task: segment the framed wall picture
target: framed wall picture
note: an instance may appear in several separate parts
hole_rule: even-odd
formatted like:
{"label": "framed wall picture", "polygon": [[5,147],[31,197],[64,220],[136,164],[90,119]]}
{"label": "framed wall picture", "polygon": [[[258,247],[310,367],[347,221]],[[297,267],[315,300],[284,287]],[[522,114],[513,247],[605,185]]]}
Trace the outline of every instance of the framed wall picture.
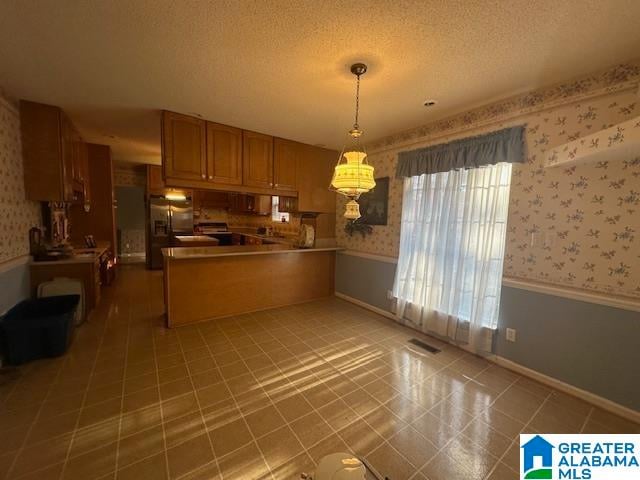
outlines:
{"label": "framed wall picture", "polygon": [[360,208],[361,218],[358,220],[362,223],[370,225],[387,225],[388,203],[389,181],[389,177],[375,178],[376,186],[372,190],[361,195],[358,201]]}

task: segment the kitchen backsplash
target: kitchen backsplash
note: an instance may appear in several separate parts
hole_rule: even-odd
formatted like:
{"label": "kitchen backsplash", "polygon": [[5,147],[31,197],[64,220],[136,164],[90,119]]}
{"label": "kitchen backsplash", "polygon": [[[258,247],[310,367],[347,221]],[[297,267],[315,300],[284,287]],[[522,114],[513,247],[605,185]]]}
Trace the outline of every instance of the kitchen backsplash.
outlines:
{"label": "kitchen backsplash", "polygon": [[32,226],[41,226],[40,204],[36,202],[25,200],[19,114],[17,107],[4,98],[0,91],[0,263],[29,253],[28,231]]}
{"label": "kitchen backsplash", "polygon": [[222,209],[208,208],[202,208],[200,216],[194,219],[195,222],[224,222],[233,227],[245,227],[256,228],[265,226],[269,226],[273,227],[274,231],[286,235],[297,235],[300,228],[300,217],[294,215],[290,215],[290,221],[286,223],[277,221],[273,221],[270,215],[265,216],[251,215],[242,215],[230,213],[226,210]]}
{"label": "kitchen backsplash", "polygon": [[[390,176],[388,226],[374,226],[374,233],[364,238],[357,234],[350,238],[344,231],[344,199],[338,201],[336,233],[339,245],[349,249],[394,257],[398,256],[403,181],[394,178],[398,152],[488,132],[513,125],[526,124],[527,162],[513,167],[504,276],[530,280],[600,292],[640,298],[640,258],[638,244],[640,240],[640,157],[623,161],[603,161],[566,167],[544,168],[545,155],[554,147],[640,115],[640,102],[635,89],[629,89],[629,84],[640,82],[640,64],[628,64],[575,82],[528,94],[471,112],[377,142],[371,150],[369,160],[376,170],[376,177]],[[536,109],[532,105],[542,106],[548,97],[559,105]],[[557,99],[558,92],[565,92],[561,102]],[[592,86],[598,94],[587,95]]]}

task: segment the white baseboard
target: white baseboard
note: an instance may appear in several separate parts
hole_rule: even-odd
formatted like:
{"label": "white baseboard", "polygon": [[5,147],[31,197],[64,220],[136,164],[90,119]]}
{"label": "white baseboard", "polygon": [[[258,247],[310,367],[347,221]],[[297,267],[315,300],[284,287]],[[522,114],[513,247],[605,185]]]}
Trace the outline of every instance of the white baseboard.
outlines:
{"label": "white baseboard", "polygon": [[[595,394],[566,383],[562,381],[539,372],[502,357],[496,355],[492,355],[484,358],[498,365],[539,382],[557,390],[579,398],[595,406],[636,423],[640,423],[640,412],[634,410]],[[335,291],[335,296],[359,306],[379,314],[390,319],[395,320],[395,316],[391,313],[362,301]]]}
{"label": "white baseboard", "polygon": [[380,315],[392,320],[396,320],[396,318],[392,313],[364,302],[352,297],[346,295],[339,292],[334,292],[335,296],[342,299],[350,302],[364,308],[372,311]]}
{"label": "white baseboard", "polygon": [[503,367],[544,384],[557,390],[579,398],[595,406],[636,423],[640,423],[640,412],[634,410],[600,396],[534,370],[495,354],[486,359]]}

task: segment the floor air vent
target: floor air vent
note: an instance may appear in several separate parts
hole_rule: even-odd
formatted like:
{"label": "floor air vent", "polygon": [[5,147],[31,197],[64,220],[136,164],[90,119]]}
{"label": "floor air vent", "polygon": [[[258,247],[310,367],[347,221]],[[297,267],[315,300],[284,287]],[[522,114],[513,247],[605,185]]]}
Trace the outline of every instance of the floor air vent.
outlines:
{"label": "floor air vent", "polygon": [[414,338],[413,338],[408,341],[408,342],[421,348],[431,353],[436,354],[441,352],[442,351],[418,339]]}

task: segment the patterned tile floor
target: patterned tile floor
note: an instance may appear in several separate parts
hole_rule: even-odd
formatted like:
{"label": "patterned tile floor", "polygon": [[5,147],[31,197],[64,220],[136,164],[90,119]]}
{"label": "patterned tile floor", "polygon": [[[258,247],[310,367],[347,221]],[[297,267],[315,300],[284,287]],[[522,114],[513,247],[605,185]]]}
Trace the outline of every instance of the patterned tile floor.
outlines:
{"label": "patterned tile floor", "polygon": [[210,479],[299,478],[300,472],[310,472],[322,455],[345,450],[364,456],[378,471],[394,480],[516,479],[518,466],[518,432],[640,432],[640,427],[447,345],[428,339],[444,350],[435,356],[408,346],[407,339],[420,335],[336,298],[170,330],[163,328],[161,274],[135,266],[122,267],[116,284],[106,289],[102,303],[78,333],[70,352],[64,357],[30,363],[12,375],[2,375],[0,389],[0,479]]}

